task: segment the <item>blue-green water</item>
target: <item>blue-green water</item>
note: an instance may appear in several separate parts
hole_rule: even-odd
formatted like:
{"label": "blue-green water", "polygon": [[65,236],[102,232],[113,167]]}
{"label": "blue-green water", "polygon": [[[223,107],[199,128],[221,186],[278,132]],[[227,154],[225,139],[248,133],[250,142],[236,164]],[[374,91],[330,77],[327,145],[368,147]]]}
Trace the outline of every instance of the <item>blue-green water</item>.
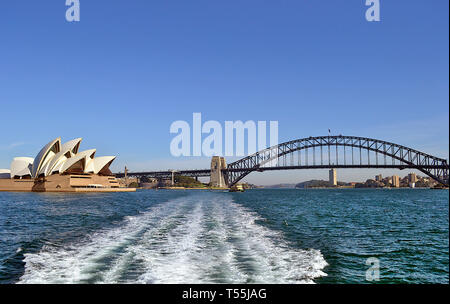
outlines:
{"label": "blue-green water", "polygon": [[402,189],[394,190],[353,189],[331,190],[308,190],[300,189],[278,190],[258,189],[240,193],[213,191],[139,191],[135,193],[81,194],[0,193],[0,283],[311,283],[366,283],[367,259],[373,257],[379,260],[379,283],[449,283],[449,192],[445,190]]}

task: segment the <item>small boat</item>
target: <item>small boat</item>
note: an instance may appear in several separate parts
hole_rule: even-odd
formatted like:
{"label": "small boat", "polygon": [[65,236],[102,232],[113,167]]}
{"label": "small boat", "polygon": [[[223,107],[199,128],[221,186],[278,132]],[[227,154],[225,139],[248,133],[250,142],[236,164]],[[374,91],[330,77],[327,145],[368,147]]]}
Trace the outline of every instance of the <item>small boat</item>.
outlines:
{"label": "small boat", "polygon": [[232,186],[229,191],[232,192],[243,192],[245,191],[243,185],[241,184],[237,184],[233,186]]}

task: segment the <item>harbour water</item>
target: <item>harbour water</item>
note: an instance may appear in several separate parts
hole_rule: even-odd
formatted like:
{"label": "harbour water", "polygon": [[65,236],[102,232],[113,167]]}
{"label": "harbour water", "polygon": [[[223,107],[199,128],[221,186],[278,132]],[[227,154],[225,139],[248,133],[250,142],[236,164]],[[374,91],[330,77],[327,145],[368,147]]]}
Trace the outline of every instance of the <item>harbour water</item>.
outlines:
{"label": "harbour water", "polygon": [[134,193],[51,194],[41,193],[0,193],[0,283],[320,283],[371,283],[366,280],[367,259],[375,258],[379,261],[380,273],[379,283],[449,283],[449,190],[407,189],[256,189],[240,193],[198,190],[140,190]]}

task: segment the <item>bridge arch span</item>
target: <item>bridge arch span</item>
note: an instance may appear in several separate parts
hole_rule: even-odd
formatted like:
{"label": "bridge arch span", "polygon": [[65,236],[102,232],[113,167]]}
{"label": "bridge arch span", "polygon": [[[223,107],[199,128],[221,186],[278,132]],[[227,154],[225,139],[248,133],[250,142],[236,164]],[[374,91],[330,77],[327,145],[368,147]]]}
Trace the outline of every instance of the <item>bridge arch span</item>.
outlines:
{"label": "bridge arch span", "polygon": [[[297,169],[332,168],[383,168],[416,169],[427,175],[441,184],[448,186],[449,182],[448,174],[449,170],[447,160],[433,156],[411,148],[390,142],[375,139],[353,136],[327,136],[311,137],[294,140],[279,144],[262,150],[232,163],[228,164],[227,169],[224,173],[228,186],[233,186],[243,178],[252,172],[256,171]],[[309,149],[313,149],[313,164],[309,166],[308,159],[308,154],[304,157],[306,162],[302,165],[299,160],[296,166],[292,164],[293,156],[295,152],[299,153],[297,159],[301,160],[300,152],[304,150],[308,153]],[[344,157],[344,164],[339,164],[338,147],[343,147]],[[335,159],[336,163],[331,163],[330,155],[332,147],[336,147],[335,151],[336,155]],[[346,150],[347,148],[351,149],[351,164],[347,164]],[[323,147],[327,148],[328,156],[327,160],[329,164],[324,164],[323,151]],[[316,153],[315,148],[320,148],[320,164],[316,162]],[[291,165],[286,167],[286,156],[291,154]],[[359,153],[359,161],[355,163],[354,152],[355,148]],[[371,164],[370,157],[370,152],[375,154],[376,158]],[[362,155],[363,150],[367,152],[367,159],[363,160]],[[378,155],[383,155],[383,160],[380,165]],[[280,158],[284,160],[284,165],[280,163]],[[390,157],[390,163],[386,160]],[[265,166],[268,164],[273,164],[270,166]]]}

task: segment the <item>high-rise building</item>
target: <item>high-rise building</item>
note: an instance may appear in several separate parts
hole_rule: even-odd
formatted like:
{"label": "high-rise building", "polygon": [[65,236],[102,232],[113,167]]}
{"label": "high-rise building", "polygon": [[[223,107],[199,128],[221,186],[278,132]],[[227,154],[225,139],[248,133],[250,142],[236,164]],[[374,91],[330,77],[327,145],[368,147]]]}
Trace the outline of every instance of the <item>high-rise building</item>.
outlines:
{"label": "high-rise building", "polygon": [[331,186],[337,186],[337,173],[336,168],[335,170],[334,168],[329,171],[329,182]]}
{"label": "high-rise building", "polygon": [[392,185],[395,187],[400,187],[400,177],[398,175],[394,175],[393,177],[392,175]]}
{"label": "high-rise building", "polygon": [[415,173],[412,173],[408,174],[408,179],[410,183],[416,183],[417,181],[417,177]]}
{"label": "high-rise building", "polygon": [[381,182],[382,180],[382,175],[380,174],[375,176],[375,181]]}
{"label": "high-rise building", "polygon": [[416,181],[417,183],[417,177],[415,173],[412,173],[408,174],[408,179],[410,188],[414,188],[415,186]]}

